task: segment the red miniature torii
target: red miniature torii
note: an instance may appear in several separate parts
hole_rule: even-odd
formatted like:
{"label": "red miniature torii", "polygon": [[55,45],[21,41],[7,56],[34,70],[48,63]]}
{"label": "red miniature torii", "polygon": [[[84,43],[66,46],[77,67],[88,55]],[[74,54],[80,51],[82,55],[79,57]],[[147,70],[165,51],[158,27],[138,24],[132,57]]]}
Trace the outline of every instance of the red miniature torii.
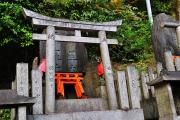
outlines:
{"label": "red miniature torii", "polygon": [[64,84],[74,84],[77,97],[79,98],[83,98],[82,97],[84,93],[84,90],[81,82],[84,78],[83,79],[83,74],[81,73],[66,73],[56,72],[55,75],[56,84],[57,88],[57,93],[63,96],[64,98]]}

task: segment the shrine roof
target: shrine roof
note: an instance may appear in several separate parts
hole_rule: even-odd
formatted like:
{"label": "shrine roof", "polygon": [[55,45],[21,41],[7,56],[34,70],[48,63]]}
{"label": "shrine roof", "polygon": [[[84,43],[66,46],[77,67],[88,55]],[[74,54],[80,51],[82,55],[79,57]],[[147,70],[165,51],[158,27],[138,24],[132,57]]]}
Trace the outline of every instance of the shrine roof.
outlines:
{"label": "shrine roof", "polygon": [[28,17],[32,18],[32,24],[36,26],[53,26],[63,28],[86,30],[95,30],[112,31],[117,31],[117,26],[121,25],[122,24],[122,20],[118,20],[114,21],[98,23],[94,22],[90,22],[78,21],[65,19],[55,18],[43,15],[33,11],[29,10],[25,8],[23,8],[23,15],[26,17],[24,18]]}

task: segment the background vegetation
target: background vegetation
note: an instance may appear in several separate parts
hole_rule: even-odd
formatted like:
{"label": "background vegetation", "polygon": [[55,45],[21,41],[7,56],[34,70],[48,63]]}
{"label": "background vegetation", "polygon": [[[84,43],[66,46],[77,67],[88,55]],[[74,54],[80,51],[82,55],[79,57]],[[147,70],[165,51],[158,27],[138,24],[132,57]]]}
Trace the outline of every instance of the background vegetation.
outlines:
{"label": "background vegetation", "polygon": [[[148,20],[146,9],[146,5],[145,0],[1,0],[0,3],[0,46],[6,46],[10,44],[15,44],[24,47],[31,46],[33,45],[32,38],[32,33],[37,30],[32,28],[31,21],[25,20],[22,14],[22,8],[24,7],[33,11],[49,16],[69,19],[76,20],[89,21],[98,22],[102,22],[122,19],[124,21],[116,33],[109,33],[107,37],[117,38],[119,42],[119,45],[111,45],[110,48],[111,57],[113,61],[123,63],[135,62],[139,64],[137,65],[143,66],[145,61],[152,62],[153,57],[150,36],[151,32],[151,27]],[[169,14],[174,15],[175,11],[175,0],[151,0],[153,13],[154,16],[161,12],[164,12]],[[90,58],[94,58],[97,54],[97,46],[87,46],[89,55]],[[6,120],[10,119],[9,110],[0,110],[0,119]]]}
{"label": "background vegetation", "polygon": [[[32,45],[32,32],[34,31],[31,25],[31,22],[24,19],[22,13],[22,7],[44,14],[48,16],[57,17],[75,20],[99,22],[109,21],[123,19],[123,24],[118,29],[117,33],[108,34],[110,37],[117,38],[119,42],[119,45],[110,46],[111,57],[113,61],[124,62],[135,62],[148,59],[152,57],[152,53],[150,37],[150,25],[147,20],[147,17],[145,0],[35,0],[37,1],[31,0],[11,0],[13,1],[5,0],[1,0],[0,5],[1,16],[0,17],[0,32],[1,36],[0,43],[1,46],[12,43],[18,44],[23,47]],[[152,2],[153,10],[153,14],[155,15],[160,12],[164,12],[169,13],[167,12],[173,10],[172,6],[175,2],[173,0],[171,1],[157,0]],[[89,53],[90,57],[96,56],[97,50],[96,52],[97,47],[89,46],[87,47],[90,48]]]}

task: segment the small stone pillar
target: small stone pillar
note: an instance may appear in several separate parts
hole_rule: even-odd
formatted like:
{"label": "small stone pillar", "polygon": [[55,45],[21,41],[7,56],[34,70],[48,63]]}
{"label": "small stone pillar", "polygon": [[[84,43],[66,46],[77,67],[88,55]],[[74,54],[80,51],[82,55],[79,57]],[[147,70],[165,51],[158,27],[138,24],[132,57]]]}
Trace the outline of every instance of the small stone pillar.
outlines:
{"label": "small stone pillar", "polygon": [[36,97],[36,102],[33,106],[33,114],[43,114],[43,101],[42,86],[42,72],[38,69],[34,69],[31,71],[32,85],[32,97]]}
{"label": "small stone pillar", "polygon": [[117,99],[115,90],[114,81],[113,74],[111,66],[110,58],[109,53],[107,42],[106,35],[105,31],[99,31],[98,35],[100,40],[100,48],[102,60],[103,63],[105,76],[106,86],[108,98],[109,107],[112,111],[113,110],[118,108],[117,102]]}
{"label": "small stone pillar", "polygon": [[139,109],[141,108],[140,103],[140,97],[139,88],[138,73],[135,67],[136,66],[130,65],[128,67],[127,65],[126,73],[127,79],[127,83],[129,96],[129,100],[130,108],[135,109]]}
{"label": "small stone pillar", "polygon": [[[28,98],[29,94],[29,84],[28,79],[29,81],[28,76],[28,64],[24,63],[18,63],[16,67],[16,72],[17,88],[17,94],[20,95],[27,96]],[[26,108],[25,106],[22,106],[18,107],[18,120],[24,120],[28,119],[26,117]]]}
{"label": "small stone pillar", "polygon": [[52,26],[48,26],[47,29],[47,33],[46,31],[47,36],[46,47],[46,85],[45,102],[45,110],[46,114],[50,113],[54,113],[55,111],[55,28]]}
{"label": "small stone pillar", "polygon": [[117,74],[118,78],[117,81],[117,85],[119,100],[119,104],[121,109],[128,110],[130,108],[129,105],[128,93],[127,88],[126,80],[125,71],[118,71]]}

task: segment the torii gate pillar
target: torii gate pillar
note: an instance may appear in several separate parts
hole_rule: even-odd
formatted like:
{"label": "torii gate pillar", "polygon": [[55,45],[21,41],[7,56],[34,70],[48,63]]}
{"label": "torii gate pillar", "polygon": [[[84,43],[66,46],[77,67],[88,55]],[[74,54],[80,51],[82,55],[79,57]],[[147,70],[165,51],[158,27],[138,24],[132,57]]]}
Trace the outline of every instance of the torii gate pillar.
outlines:
{"label": "torii gate pillar", "polygon": [[45,102],[45,113],[54,113],[55,111],[55,77],[54,79],[55,73],[55,28],[53,26],[49,26],[47,27],[46,36],[47,34],[46,40],[47,38],[46,45],[46,84],[45,99],[46,97]]}
{"label": "torii gate pillar", "polygon": [[99,31],[98,35],[100,39],[100,48],[102,60],[104,68],[105,76],[106,86],[108,97],[109,108],[112,110],[117,109],[118,109],[116,94],[115,89],[113,75],[110,59],[108,46],[106,38],[106,34],[105,31]]}

